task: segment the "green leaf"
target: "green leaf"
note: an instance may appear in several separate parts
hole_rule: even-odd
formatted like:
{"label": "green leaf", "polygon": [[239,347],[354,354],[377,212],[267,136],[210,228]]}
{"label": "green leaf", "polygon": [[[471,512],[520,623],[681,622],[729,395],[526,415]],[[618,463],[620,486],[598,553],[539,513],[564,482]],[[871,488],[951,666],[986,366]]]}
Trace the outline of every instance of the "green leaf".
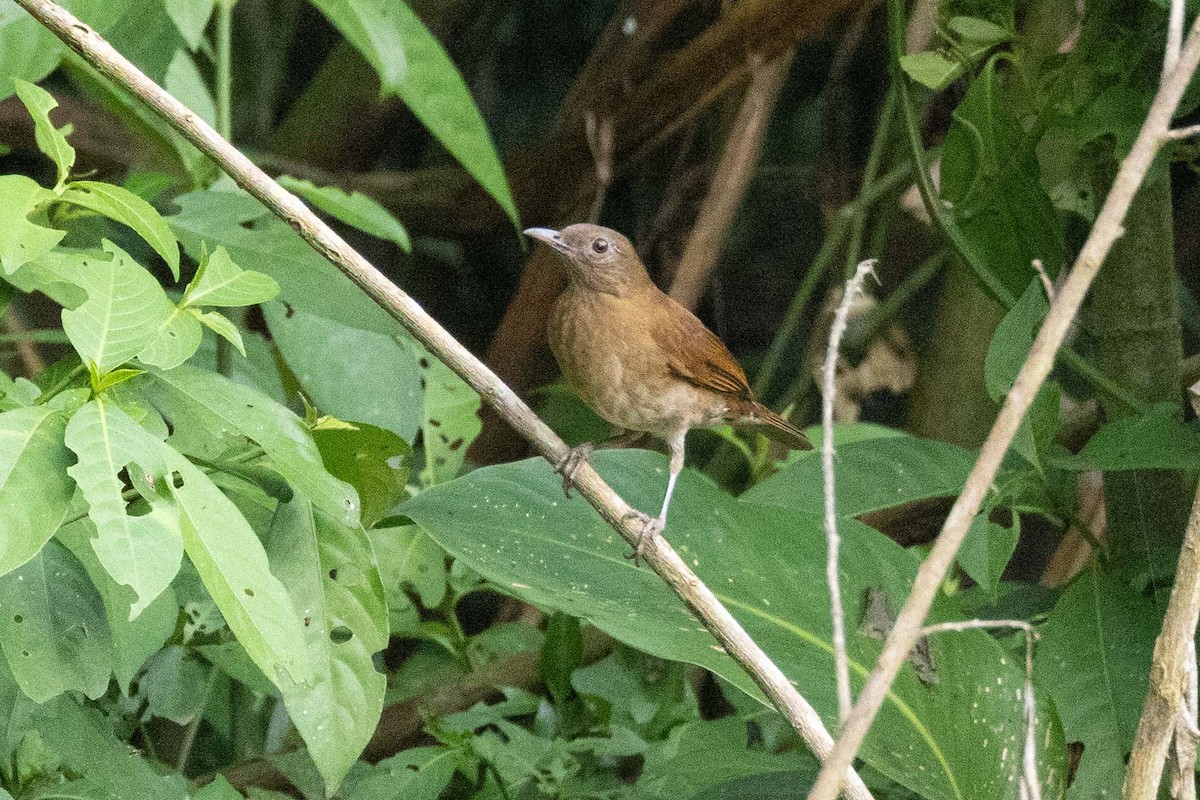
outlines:
{"label": "green leaf", "polygon": [[146,200],[120,186],[96,181],[79,180],[70,182],[59,196],[60,201],[88,209],[130,227],[158,253],[168,265],[174,278],[178,281],[180,259],[178,242],[163,218]]}
{"label": "green leaf", "polygon": [[95,527],[88,518],[83,518],[60,529],[56,536],[81,562],[103,599],[112,640],[114,675],[122,691],[128,694],[130,684],[150,656],[157,652],[175,631],[180,609],[174,591],[169,587],[134,619],[130,619],[131,610],[138,597],[130,588],[116,582],[101,564],[92,545],[96,535]]}
{"label": "green leaf", "polygon": [[993,401],[1000,402],[1011,388],[1028,355],[1041,324],[1049,308],[1049,304],[1041,280],[1035,277],[1029,283],[1017,302],[1005,315],[998,326],[990,344],[985,358],[984,369],[985,382],[988,394]]}
{"label": "green leaf", "polygon": [[346,524],[355,525],[359,519],[359,502],[353,488],[332,476],[325,470],[320,454],[301,420],[286,408],[252,388],[235,383],[217,374],[183,365],[169,371],[153,370],[131,382],[166,418],[173,420],[176,427],[171,442],[182,452],[203,457],[219,457],[228,444],[230,433],[235,431],[261,447],[275,469],[298,491],[311,499],[320,508]]}
{"label": "green leaf", "polygon": [[273,572],[287,586],[295,606],[304,613],[303,642],[315,675],[311,684],[284,684],[280,687],[289,713],[332,795],[368,743],[379,721],[386,684],[384,675],[375,668],[373,656],[388,645],[387,606],[371,546],[361,527],[346,527],[315,510],[310,503],[297,499],[290,503],[280,503],[266,544]]}
{"label": "green leaf", "polygon": [[67,422],[62,413],[45,405],[10,410],[0,414],[0,507],[5,511],[0,517],[0,575],[10,572],[35,556],[52,536],[67,512],[75,485],[67,476],[66,470],[72,459],[62,440]]}
{"label": "green leaf", "polygon": [[215,103],[207,83],[201,74],[192,55],[183,48],[176,50],[163,78],[163,87],[199,118],[215,126],[216,122],[216,112]]}
{"label": "green leaf", "polygon": [[92,253],[57,251],[40,259],[37,266],[60,281],[83,289],[88,299],[72,310],[62,312],[63,327],[76,350],[85,361],[90,361],[100,373],[105,373],[133,358],[152,345],[160,334],[160,328],[170,316],[173,306],[156,280],[121,249],[107,239],[102,245],[109,258]]}
{"label": "green leaf", "polygon": [[368,529],[381,519],[406,496],[406,485],[410,470],[409,463],[412,451],[408,444],[390,431],[362,423],[351,429],[325,429],[313,431],[313,437],[325,465],[330,474],[354,487],[362,504],[362,524]]}
{"label": "green leaf", "polygon": [[11,275],[24,265],[39,258],[54,248],[67,232],[41,226],[27,220],[28,215],[44,203],[54,198],[54,192],[43,188],[25,175],[1,175],[0,180],[0,265],[6,274]]}
{"label": "green leaf", "polygon": [[1064,456],[1055,460],[1054,465],[1070,469],[1116,471],[1148,469],[1178,469],[1188,471],[1200,471],[1200,434],[1194,425],[1185,424],[1180,418],[1178,405],[1173,403],[1154,404],[1144,415],[1118,418],[1100,428],[1076,456]]}
{"label": "green leaf", "polygon": [[0,579],[0,645],[14,677],[24,693],[41,704],[67,691],[78,691],[93,699],[104,695],[112,670],[111,640],[101,598],[79,561],[61,544],[52,540],[31,560]]}
{"label": "green leaf", "polygon": [[[754,684],[718,646],[682,603],[656,576],[625,559],[629,547],[581,500],[563,501],[559,476],[541,459],[478,469],[457,480],[428,489],[405,504],[402,510],[455,556],[508,594],[585,619],[619,640],[659,657],[701,665],[762,701]],[[750,634],[834,728],[837,710],[825,569],[825,539],[820,515],[730,498],[704,477],[686,469],[680,479],[665,535]],[[1022,671],[995,639],[982,632],[936,636],[931,643],[932,665],[939,682],[924,683],[911,665],[903,668],[860,754],[868,763],[926,798],[1006,798],[1021,764],[1016,754],[1023,734]],[[881,650],[881,641],[855,631],[869,590],[883,590],[896,608],[902,604],[916,571],[918,557],[853,519],[842,520],[844,572],[842,586],[851,632],[848,645],[853,683],[859,688]],[[614,489],[638,508],[657,508],[666,481],[667,463],[662,456],[641,451],[598,451],[592,460]],[[1063,790],[1065,749],[1050,707],[1040,706],[1039,765],[1050,784],[1043,790],[1048,797]],[[929,622],[959,617],[952,599],[942,594],[936,601]]]}
{"label": "green leaf", "polygon": [[1037,686],[1052,698],[1060,713],[1066,740],[1083,742],[1084,750],[1069,797],[1080,798],[1119,796],[1128,755],[1146,695],[1155,639],[1161,623],[1161,615],[1150,602],[1122,583],[1104,575],[1094,565],[1083,571],[1064,592],[1042,630],[1034,664]]}
{"label": "green leaf", "polygon": [[274,685],[251,660],[244,648],[237,641],[211,645],[198,645],[194,649],[228,675],[254,691],[265,696],[273,696],[277,690]]}
{"label": "green leaf", "polygon": [[160,651],[147,663],[145,671],[139,681],[139,693],[147,700],[149,714],[167,719],[181,725],[186,725],[202,712],[208,697],[213,666],[196,660],[182,646],[172,645]]}
{"label": "green leaf", "polygon": [[344,794],[345,800],[393,800],[398,797],[407,800],[436,800],[443,796],[443,790],[448,786],[464,757],[453,748],[426,746],[407,749],[370,767],[352,780],[348,779]]}
{"label": "green leaf", "polygon": [[279,293],[279,284],[270,276],[250,270],[245,270],[235,264],[224,247],[219,246],[210,254],[204,251],[194,278],[187,288],[181,306],[185,308],[204,306],[238,307],[257,304],[269,300]]}
{"label": "green leaf", "polygon": [[195,51],[201,42],[205,29],[212,14],[216,0],[165,0],[165,8],[168,15],[191,50]]}
{"label": "green leaf", "polygon": [[1013,37],[1012,33],[1003,27],[985,19],[965,16],[954,16],[947,23],[947,27],[965,41],[974,44],[989,47],[1007,41]]}
{"label": "green leaf", "polygon": [[399,96],[413,113],[503,208],[516,228],[520,228],[518,214],[499,158],[485,124],[460,74],[438,41],[406,4],[389,0],[312,0],[314,4],[364,56],[380,76],[383,92]]}
{"label": "green leaf", "polygon": [[1001,577],[1015,549],[1020,533],[1020,516],[1014,516],[1012,528],[1006,527],[989,521],[986,514],[980,514],[973,520],[965,540],[956,557],[963,570],[996,602]]}
{"label": "green leaf", "polygon": [[320,210],[349,225],[378,238],[394,242],[406,253],[411,252],[411,243],[404,227],[387,209],[368,196],[358,192],[347,193],[334,186],[319,187],[308,181],[281,174],[277,179],[278,183],[307,200]]}
{"label": "green leaf", "polygon": [[543,679],[556,702],[562,703],[572,695],[571,676],[572,672],[583,665],[582,639],[579,622],[576,618],[560,613],[554,613],[547,622],[545,637],[540,659],[540,671]]}
{"label": "green leaf", "polygon": [[244,800],[243,795],[234,788],[223,775],[217,773],[212,782],[198,790],[194,796],[194,800]]}
{"label": "green leaf", "polygon": [[1035,276],[1031,260],[1040,259],[1051,278],[1058,274],[1065,260],[1065,241],[1061,223],[1042,185],[1032,136],[1027,134],[1016,114],[1015,104],[992,59],[973,81],[953,115],[943,148],[941,175],[941,196],[951,205],[957,226],[976,254],[971,266],[983,271],[977,276],[984,287],[1006,305],[1012,304]]}
{"label": "green leaf", "polygon": [[264,314],[273,339],[304,393],[321,412],[346,420],[367,423],[391,431],[407,442],[412,443],[423,420],[422,377],[417,358],[407,344],[395,337],[366,331],[295,309],[289,310],[283,303],[273,302],[264,306]]}
{"label": "green leaf", "polygon": [[61,189],[75,163],[76,155],[74,148],[69,144],[66,137],[71,131],[70,125],[59,128],[55,127],[49,116],[49,112],[58,106],[58,101],[48,92],[36,85],[18,78],[13,81],[18,96],[26,107],[35,124],[35,137],[38,149],[56,164],[58,172],[58,178],[56,189]]}
{"label": "green leaf", "polygon": [[[837,465],[835,491],[838,515],[854,516],[893,507],[914,500],[957,495],[974,463],[974,454],[951,444],[904,435],[857,441],[838,446],[836,452]],[[744,501],[817,513],[824,509],[820,454],[816,451],[810,451],[794,457],[783,469],[744,493]]]}
{"label": "green leaf", "polygon": [[405,602],[405,586],[413,589],[426,609],[438,609],[446,595],[448,576],[445,551],[416,525],[393,528],[378,528],[367,532],[376,553],[384,586],[388,593],[389,606],[394,607]]}
{"label": "green leaf", "polygon": [[72,772],[85,777],[106,790],[105,797],[120,800],[139,800],[144,797],[159,800],[188,800],[187,783],[179,773],[158,774],[150,762],[114,734],[109,722],[96,710],[82,708],[74,699],[63,697],[38,708],[35,719],[38,732],[48,745],[58,753]]}
{"label": "green leaf", "polygon": [[203,331],[200,319],[194,309],[184,309],[173,305],[169,313],[159,325],[157,335],[149,345],[138,354],[139,362],[164,369],[171,369],[185,362],[197,352],[202,342]]}
{"label": "green leaf", "polygon": [[267,556],[260,541],[240,512],[206,475],[180,455],[172,453],[168,447],[168,467],[177,474],[170,487],[182,512],[182,530],[185,550],[230,628],[256,665],[281,689],[295,682],[310,682],[314,676],[305,650],[303,626],[286,588],[270,571]]}
{"label": "green leaf", "polygon": [[425,401],[423,405],[422,438],[425,461],[420,477],[423,484],[428,486],[455,478],[460,471],[470,445],[483,428],[479,413],[481,398],[466,382],[417,342],[410,340],[410,344],[417,359],[425,392]]}
{"label": "green leaf", "polygon": [[243,357],[247,355],[244,342],[237,326],[225,316],[218,312],[200,312],[194,308],[188,310],[199,322],[231,343]]}
{"label": "green leaf", "polygon": [[[138,595],[130,610],[130,619],[136,618],[171,583],[180,568],[183,552],[179,510],[168,491],[171,475],[164,458],[165,445],[116,406],[100,396],[75,414],[66,428],[66,443],[79,459],[69,470],[89,506],[88,514],[99,534],[92,543],[99,561],[116,582],[129,586]],[[129,506],[122,495],[125,487],[123,472],[149,508]]]}
{"label": "green leaf", "polygon": [[[669,740],[654,745],[646,755],[645,766],[637,784],[639,791],[656,798],[678,798],[713,797],[704,791],[721,787],[736,779],[767,775],[771,777],[771,787],[781,797],[803,795],[815,780],[817,763],[810,757],[773,753],[761,747],[747,746],[753,738],[746,719],[734,716],[714,721],[696,721],[679,726],[672,731]],[[736,797],[748,795],[727,791],[721,796]]]}
{"label": "green leaf", "polygon": [[961,62],[949,59],[937,52],[929,51],[905,55],[900,58],[900,66],[911,79],[935,91],[941,91],[962,75],[965,67]]}

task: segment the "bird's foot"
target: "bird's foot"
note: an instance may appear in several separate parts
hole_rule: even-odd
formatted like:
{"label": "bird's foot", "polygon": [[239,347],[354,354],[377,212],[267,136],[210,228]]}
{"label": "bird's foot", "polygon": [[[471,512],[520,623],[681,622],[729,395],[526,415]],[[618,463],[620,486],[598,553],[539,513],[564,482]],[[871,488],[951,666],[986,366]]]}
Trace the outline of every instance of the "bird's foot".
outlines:
{"label": "bird's foot", "polygon": [[665,527],[665,520],[664,516],[652,517],[645,513],[637,510],[632,510],[623,516],[623,519],[638,519],[642,524],[642,528],[632,554],[627,554],[626,558],[633,560],[635,567],[639,565],[645,547],[648,541],[661,534]]}
{"label": "bird's foot", "polygon": [[568,452],[555,466],[556,471],[562,475],[564,496],[570,498],[570,490],[574,485],[574,477],[581,465],[588,461],[596,446],[591,443],[586,442],[571,448]]}

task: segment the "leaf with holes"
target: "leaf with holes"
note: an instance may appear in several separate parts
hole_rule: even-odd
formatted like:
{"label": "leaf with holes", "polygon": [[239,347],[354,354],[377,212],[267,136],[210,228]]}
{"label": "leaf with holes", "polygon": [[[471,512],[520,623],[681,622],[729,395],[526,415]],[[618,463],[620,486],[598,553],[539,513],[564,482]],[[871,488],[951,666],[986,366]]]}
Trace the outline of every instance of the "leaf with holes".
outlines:
{"label": "leaf with holes", "polygon": [[0,575],[10,572],[35,556],[52,536],[67,512],[75,486],[65,472],[72,458],[63,441],[67,417],[48,404],[0,412],[0,507],[5,511],[0,517]]}
{"label": "leaf with holes", "polygon": [[59,105],[57,100],[48,92],[36,85],[20,79],[13,79],[17,95],[33,119],[35,127],[35,139],[39,150],[55,162],[58,173],[57,187],[62,187],[75,163],[76,154],[74,149],[68,142],[66,137],[71,131],[70,124],[56,129],[48,113]]}
{"label": "leaf with holes", "polygon": [[79,561],[60,543],[51,539],[34,558],[0,579],[0,647],[18,684],[27,696],[40,704],[67,691],[78,691],[95,700],[105,693],[112,670],[111,639],[100,596]]}
{"label": "leaf with holes", "polygon": [[[586,619],[619,640],[657,656],[704,666],[761,701],[758,688],[657,576],[625,559],[629,547],[581,499],[562,500],[560,479],[542,459],[478,469],[454,481],[427,489],[401,508],[455,557],[505,591],[526,601]],[[836,727],[837,710],[825,565],[825,537],[820,515],[733,499],[697,472],[683,471],[665,534],[682,556],[832,727]],[[872,766],[930,800],[1014,798],[1023,726],[1023,672],[994,638],[979,631],[939,635],[931,641],[933,677],[921,676],[908,664],[901,671],[860,754]],[[847,610],[852,682],[860,688],[882,648],[882,642],[858,629],[870,590],[883,590],[894,609],[902,606],[916,572],[918,557],[853,519],[841,519],[845,571],[841,583]],[[596,452],[592,461],[617,492],[638,508],[657,508],[666,480],[666,460],[659,454],[630,450]],[[1057,796],[1065,779],[1065,747],[1051,704],[1040,704],[1037,738],[1044,796]],[[953,598],[939,594],[929,621],[961,618]]]}
{"label": "leaf with holes", "polygon": [[370,544],[362,528],[339,524],[298,498],[289,503],[280,503],[266,544],[273,572],[287,587],[304,620],[303,639],[314,674],[311,684],[283,684],[280,688],[290,717],[301,735],[331,794],[335,791],[348,770],[356,762],[374,732],[382,710],[386,679],[375,667],[373,656],[388,645],[388,614],[382,586]]}
{"label": "leaf with holes", "polygon": [[78,287],[86,293],[87,299],[75,308],[62,311],[63,328],[81,358],[94,364],[98,372],[105,373],[132,359],[155,342],[174,307],[154,277],[112,242],[104,239],[103,248],[108,257],[92,253],[56,251],[40,259],[37,265],[45,274],[62,283]]}
{"label": "leaf with holes", "polygon": [[0,264],[5,274],[11,275],[24,265],[39,258],[54,248],[67,235],[65,231],[49,228],[29,221],[28,216],[37,208],[54,197],[53,192],[42,187],[28,177],[21,175],[2,175],[0,179]]}
{"label": "leaf with holes", "polygon": [[470,445],[483,427],[478,413],[481,403],[480,397],[466,382],[418,343],[413,340],[410,344],[421,368],[421,379],[425,394],[423,409],[422,436],[425,464],[420,474],[421,482],[427,486],[450,480],[458,475]]}
{"label": "leaf with holes", "polygon": [[[164,458],[165,445],[112,403],[99,396],[75,414],[66,428],[66,444],[78,456],[78,463],[68,469],[88,504],[88,514],[99,536],[91,543],[99,560],[114,580],[131,588],[138,595],[129,612],[133,620],[171,583],[181,564],[183,548],[178,509],[168,487],[171,477]],[[144,508],[129,507],[122,494],[125,488],[123,472],[140,497]]]}
{"label": "leaf with holes", "polygon": [[354,487],[361,501],[363,526],[369,528],[381,519],[406,496],[406,486],[410,470],[411,446],[393,432],[359,422],[351,429],[318,429],[312,433],[324,463],[331,474]]}
{"label": "leaf with holes", "polygon": [[185,551],[230,628],[256,665],[281,689],[293,682],[310,682],[314,676],[305,650],[303,626],[286,588],[270,571],[267,556],[258,537],[237,508],[208,477],[184,457],[166,448],[167,467],[175,474],[170,485],[180,509]]}
{"label": "leaf with holes", "polygon": [[[326,472],[319,452],[302,420],[286,408],[252,388],[234,382],[220,375],[195,368],[185,364],[168,371],[153,370],[128,382],[175,426],[170,443],[182,452],[207,458],[218,458],[233,440],[230,434],[236,432],[261,448],[279,474],[298,491],[311,499],[318,507],[346,524],[356,525],[359,520],[359,501],[353,488]],[[214,438],[220,440],[216,447],[212,447]]]}
{"label": "leaf with holes", "polygon": [[60,201],[88,209],[131,228],[165,260],[173,276],[178,281],[180,259],[178,242],[163,218],[146,200],[120,186],[101,182],[81,180],[70,182],[59,197]]}

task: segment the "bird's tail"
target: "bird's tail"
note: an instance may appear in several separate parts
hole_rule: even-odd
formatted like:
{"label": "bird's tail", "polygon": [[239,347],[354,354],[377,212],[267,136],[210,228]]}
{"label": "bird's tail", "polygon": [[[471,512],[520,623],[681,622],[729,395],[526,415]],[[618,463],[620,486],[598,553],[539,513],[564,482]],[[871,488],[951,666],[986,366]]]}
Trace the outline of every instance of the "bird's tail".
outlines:
{"label": "bird's tail", "polygon": [[755,402],[752,411],[740,424],[744,427],[748,427],[756,430],[769,438],[793,449],[806,450],[813,449],[813,445],[803,433],[780,415],[760,403]]}

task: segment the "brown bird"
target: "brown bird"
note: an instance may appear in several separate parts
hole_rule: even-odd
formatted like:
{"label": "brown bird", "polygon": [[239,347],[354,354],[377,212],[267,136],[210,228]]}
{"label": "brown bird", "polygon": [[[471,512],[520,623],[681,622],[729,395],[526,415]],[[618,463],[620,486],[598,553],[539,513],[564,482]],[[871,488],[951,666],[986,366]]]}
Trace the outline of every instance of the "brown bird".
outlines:
{"label": "brown bird", "polygon": [[[616,231],[590,224],[575,224],[558,231],[531,227],[524,232],[566,256],[569,284],[553,305],[548,326],[549,343],[567,382],[589,407],[615,427],[614,434],[628,442],[646,432],[666,440],[670,457],[669,478],[661,511],[655,519],[636,511],[645,524],[632,557],[637,563],[648,537],[662,533],[678,475],[684,465],[685,438],[689,429],[725,423],[755,429],[792,448],[808,449],[812,446],[801,431],[756,400],[743,371],[727,348],[698,318],[655,286],[629,240]],[[590,455],[595,445],[578,445],[557,467],[564,477],[564,492],[570,487],[573,474]]]}

